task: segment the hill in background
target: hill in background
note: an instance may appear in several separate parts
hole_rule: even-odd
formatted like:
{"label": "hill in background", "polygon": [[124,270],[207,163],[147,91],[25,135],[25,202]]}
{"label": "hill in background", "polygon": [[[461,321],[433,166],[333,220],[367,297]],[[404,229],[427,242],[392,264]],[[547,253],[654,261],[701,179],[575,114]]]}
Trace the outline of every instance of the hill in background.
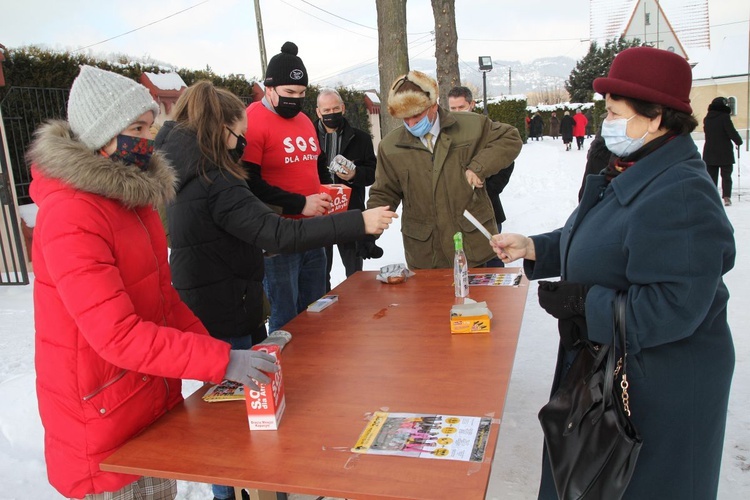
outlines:
{"label": "hill in background", "polygon": [[[566,80],[575,66],[577,60],[564,56],[537,59],[527,63],[505,60],[493,60],[493,70],[487,74],[487,98],[503,95],[528,93],[563,88]],[[325,86],[354,88],[358,90],[379,89],[377,62],[371,62],[319,80],[313,76],[313,83]],[[481,92],[482,86],[482,75],[477,66],[472,66],[461,60],[459,66],[462,83]],[[435,59],[415,59],[410,62],[410,68],[435,76]]]}

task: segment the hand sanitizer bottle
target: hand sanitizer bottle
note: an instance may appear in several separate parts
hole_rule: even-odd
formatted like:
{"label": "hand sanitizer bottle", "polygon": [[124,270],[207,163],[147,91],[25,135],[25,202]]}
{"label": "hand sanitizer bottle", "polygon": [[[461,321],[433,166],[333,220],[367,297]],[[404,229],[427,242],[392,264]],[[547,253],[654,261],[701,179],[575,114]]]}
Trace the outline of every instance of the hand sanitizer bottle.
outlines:
{"label": "hand sanitizer bottle", "polygon": [[455,248],[454,265],[454,278],[455,296],[463,298],[469,295],[468,262],[463,248],[462,233],[459,231],[453,235]]}

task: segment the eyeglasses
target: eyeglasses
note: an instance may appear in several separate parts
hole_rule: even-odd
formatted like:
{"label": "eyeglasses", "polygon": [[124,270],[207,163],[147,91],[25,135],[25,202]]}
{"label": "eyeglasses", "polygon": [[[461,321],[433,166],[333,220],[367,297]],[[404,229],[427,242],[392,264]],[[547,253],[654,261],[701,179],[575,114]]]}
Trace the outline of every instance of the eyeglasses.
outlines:
{"label": "eyeglasses", "polygon": [[394,83],[391,89],[392,91],[397,93],[404,84],[409,83],[414,87],[414,90],[421,92],[429,98],[430,97],[430,93],[421,88],[421,87],[412,81],[408,79],[408,75],[404,75],[395,82]]}

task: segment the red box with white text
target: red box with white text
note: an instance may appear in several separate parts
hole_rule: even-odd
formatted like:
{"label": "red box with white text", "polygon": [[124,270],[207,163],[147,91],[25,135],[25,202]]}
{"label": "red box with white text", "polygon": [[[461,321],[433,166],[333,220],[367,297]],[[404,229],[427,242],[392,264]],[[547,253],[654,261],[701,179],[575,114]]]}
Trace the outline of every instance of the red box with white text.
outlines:
{"label": "red box with white text", "polygon": [[351,194],[351,188],[343,184],[321,184],[321,193],[326,193],[330,195],[332,199],[331,207],[327,213],[329,214],[347,210]]}
{"label": "red box with white text", "polygon": [[[259,390],[255,390],[245,385],[245,399],[250,430],[277,430],[285,408],[285,397],[282,373],[280,368],[275,374],[269,374],[271,381],[267,384],[259,384]],[[252,349],[273,355],[276,359],[276,363],[281,369],[280,360],[280,348],[276,345],[255,345]]]}

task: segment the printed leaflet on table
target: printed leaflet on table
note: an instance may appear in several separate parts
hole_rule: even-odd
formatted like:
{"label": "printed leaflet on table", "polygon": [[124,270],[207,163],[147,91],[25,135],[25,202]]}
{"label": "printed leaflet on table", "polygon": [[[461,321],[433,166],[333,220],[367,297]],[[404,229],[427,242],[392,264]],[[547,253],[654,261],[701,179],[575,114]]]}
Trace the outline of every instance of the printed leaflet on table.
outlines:
{"label": "printed leaflet on table", "polygon": [[352,449],[353,452],[361,453],[437,459],[479,462],[483,460],[492,420],[490,417],[479,417],[425,414],[375,412]]}

